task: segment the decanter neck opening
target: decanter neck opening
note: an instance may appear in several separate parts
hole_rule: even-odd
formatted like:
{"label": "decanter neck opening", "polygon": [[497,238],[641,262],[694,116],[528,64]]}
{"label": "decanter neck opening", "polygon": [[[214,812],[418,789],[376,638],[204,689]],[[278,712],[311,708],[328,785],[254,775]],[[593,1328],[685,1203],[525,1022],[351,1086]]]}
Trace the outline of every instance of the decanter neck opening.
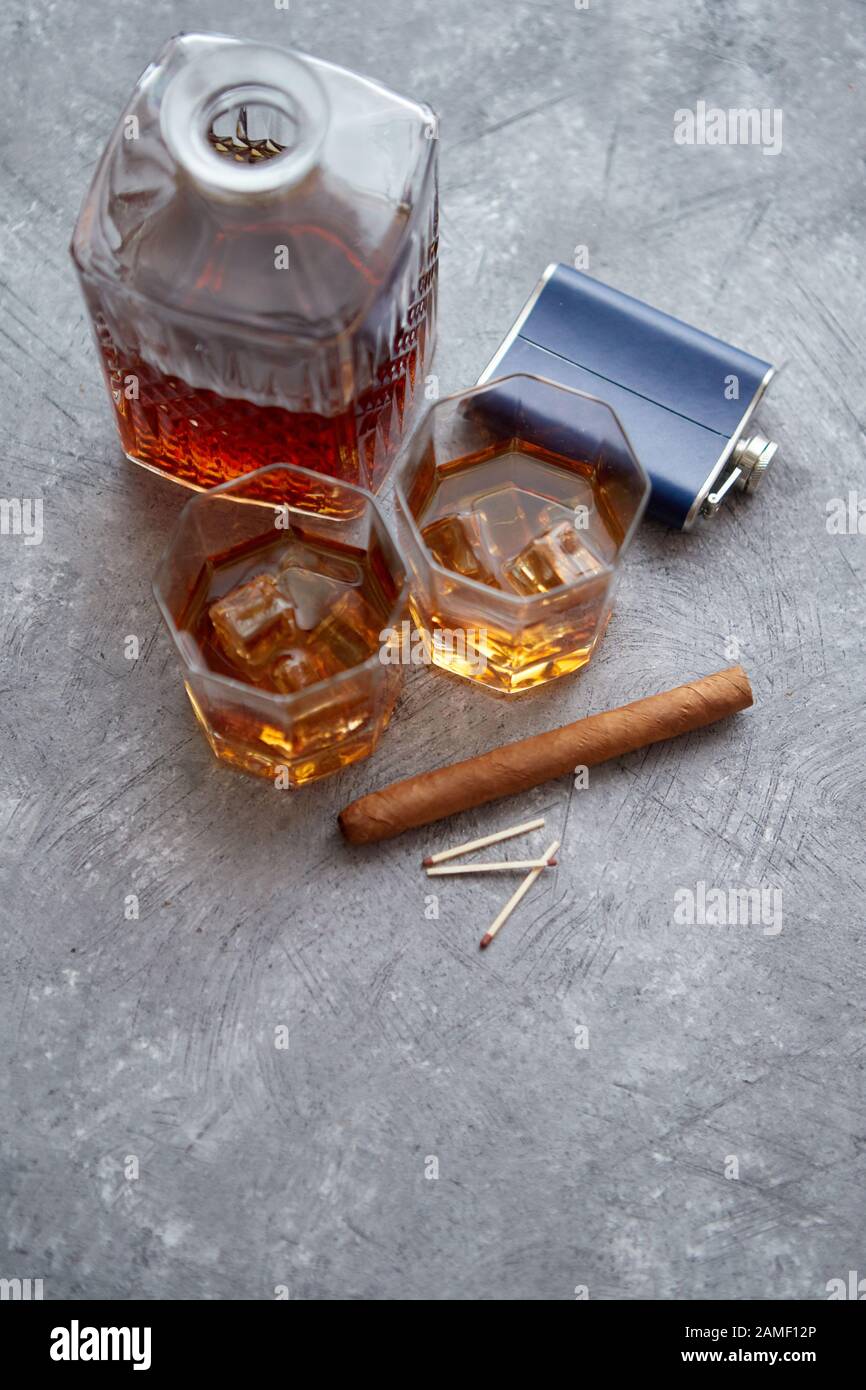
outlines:
{"label": "decanter neck opening", "polygon": [[212,196],[237,201],[287,190],[304,179],[316,163],[328,125],[329,111],[326,90],[311,66],[290,51],[252,44],[234,43],[190,62],[168,84],[161,103],[160,118],[162,137],[175,160],[198,187]]}

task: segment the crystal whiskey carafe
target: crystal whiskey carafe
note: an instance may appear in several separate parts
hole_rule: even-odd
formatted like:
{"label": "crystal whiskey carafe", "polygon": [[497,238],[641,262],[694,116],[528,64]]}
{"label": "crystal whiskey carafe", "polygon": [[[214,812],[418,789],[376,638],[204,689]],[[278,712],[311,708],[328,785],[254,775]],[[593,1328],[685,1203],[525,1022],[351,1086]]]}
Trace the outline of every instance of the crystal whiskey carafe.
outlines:
{"label": "crystal whiskey carafe", "polygon": [[208,488],[268,463],[292,463],[376,490],[382,485],[422,388],[434,338],[438,230],[436,121],[430,109],[338,67],[295,52],[214,35],[190,34],[173,39],[140,79],[103,155],[76,225],[72,248],[117,418],[122,447],[129,458],[194,488]]}

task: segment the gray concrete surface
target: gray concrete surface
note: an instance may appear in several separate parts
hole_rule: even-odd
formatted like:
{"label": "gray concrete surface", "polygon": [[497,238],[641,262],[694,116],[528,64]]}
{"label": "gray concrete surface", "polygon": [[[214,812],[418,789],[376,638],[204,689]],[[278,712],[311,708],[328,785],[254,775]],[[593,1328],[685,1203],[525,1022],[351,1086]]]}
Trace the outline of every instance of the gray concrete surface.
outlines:
{"label": "gray concrete surface", "polygon": [[[529,3],[399,0],[269,3],[7,3],[0,24],[17,96],[3,105],[0,228],[1,495],[44,499],[44,544],[1,536],[2,586],[2,1238],[0,1276],[43,1277],[46,1297],[270,1299],[281,1285],[296,1299],[540,1299],[729,1298],[824,1299],[827,1280],[865,1269],[863,648],[866,536],[828,533],[826,504],[864,484],[864,41],[862,5],[654,0]],[[292,797],[218,768],[197,732],[149,591],[150,576],[184,494],[122,460],[66,248],[77,208],[111,124],[137,73],[169,34],[182,28],[216,28],[299,45],[430,100],[442,115],[443,242],[438,370],[443,392],[474,381],[543,265],[587,245],[590,272],[784,366],[759,416],[781,453],[765,488],[686,538],[647,524],[635,543],[607,639],[585,674],[511,707],[420,670],[411,676],[381,751],[341,777]],[[340,805],[386,781],[727,666],[733,641],[755,684],[756,707],[727,726],[599,768],[581,792],[568,780],[372,852],[346,850],[334,830]],[[484,956],[476,941],[501,901],[501,886],[484,881],[439,886],[439,920],[426,920],[421,853],[542,811],[565,838],[560,864]],[[784,149],[776,158],[755,147],[679,148],[672,140],[674,110],[696,103],[784,109]],[[674,892],[697,885],[781,888],[784,929],[675,925]],[[124,659],[126,635],[141,637],[141,659]],[[140,920],[123,919],[127,894],[139,895]]]}

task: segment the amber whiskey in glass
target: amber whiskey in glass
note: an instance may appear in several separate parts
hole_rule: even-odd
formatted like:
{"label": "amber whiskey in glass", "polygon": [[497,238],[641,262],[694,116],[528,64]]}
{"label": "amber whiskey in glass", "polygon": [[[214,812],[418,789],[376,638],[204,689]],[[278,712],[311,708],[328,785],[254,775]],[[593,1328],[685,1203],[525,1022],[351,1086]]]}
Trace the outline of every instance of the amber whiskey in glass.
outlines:
{"label": "amber whiskey in glass", "polygon": [[515,375],[442,400],[430,409],[400,459],[396,487],[401,538],[411,571],[411,609],[417,626],[427,635],[434,664],[500,693],[517,694],[580,669],[590,659],[610,616],[619,565],[646,504],[650,486],[611,409],[602,402],[535,377]]}
{"label": "amber whiskey in glass", "polygon": [[387,725],[399,688],[401,668],[381,659],[390,632],[402,621],[407,589],[405,566],[371,493],[289,466],[275,466],[202,493],[187,503],[155,580],[155,593],[178,652],[191,705],[215,756],[233,767],[294,786],[304,785],[369,755]]}

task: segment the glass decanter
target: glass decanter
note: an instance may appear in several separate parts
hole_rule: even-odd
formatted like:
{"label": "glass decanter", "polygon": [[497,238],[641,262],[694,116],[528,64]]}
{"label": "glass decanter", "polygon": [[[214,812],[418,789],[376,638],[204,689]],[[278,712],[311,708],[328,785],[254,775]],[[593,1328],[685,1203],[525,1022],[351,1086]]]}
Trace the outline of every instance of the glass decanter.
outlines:
{"label": "glass decanter", "polygon": [[186,34],[172,39],[139,80],[102,156],[75,229],[72,248],[117,418],[122,447],[130,459],[194,488],[206,488],[277,461],[309,468],[376,490],[381,487],[422,389],[434,341],[438,236],[436,119],[429,107],[396,95],[373,81],[297,52],[210,34]]}

